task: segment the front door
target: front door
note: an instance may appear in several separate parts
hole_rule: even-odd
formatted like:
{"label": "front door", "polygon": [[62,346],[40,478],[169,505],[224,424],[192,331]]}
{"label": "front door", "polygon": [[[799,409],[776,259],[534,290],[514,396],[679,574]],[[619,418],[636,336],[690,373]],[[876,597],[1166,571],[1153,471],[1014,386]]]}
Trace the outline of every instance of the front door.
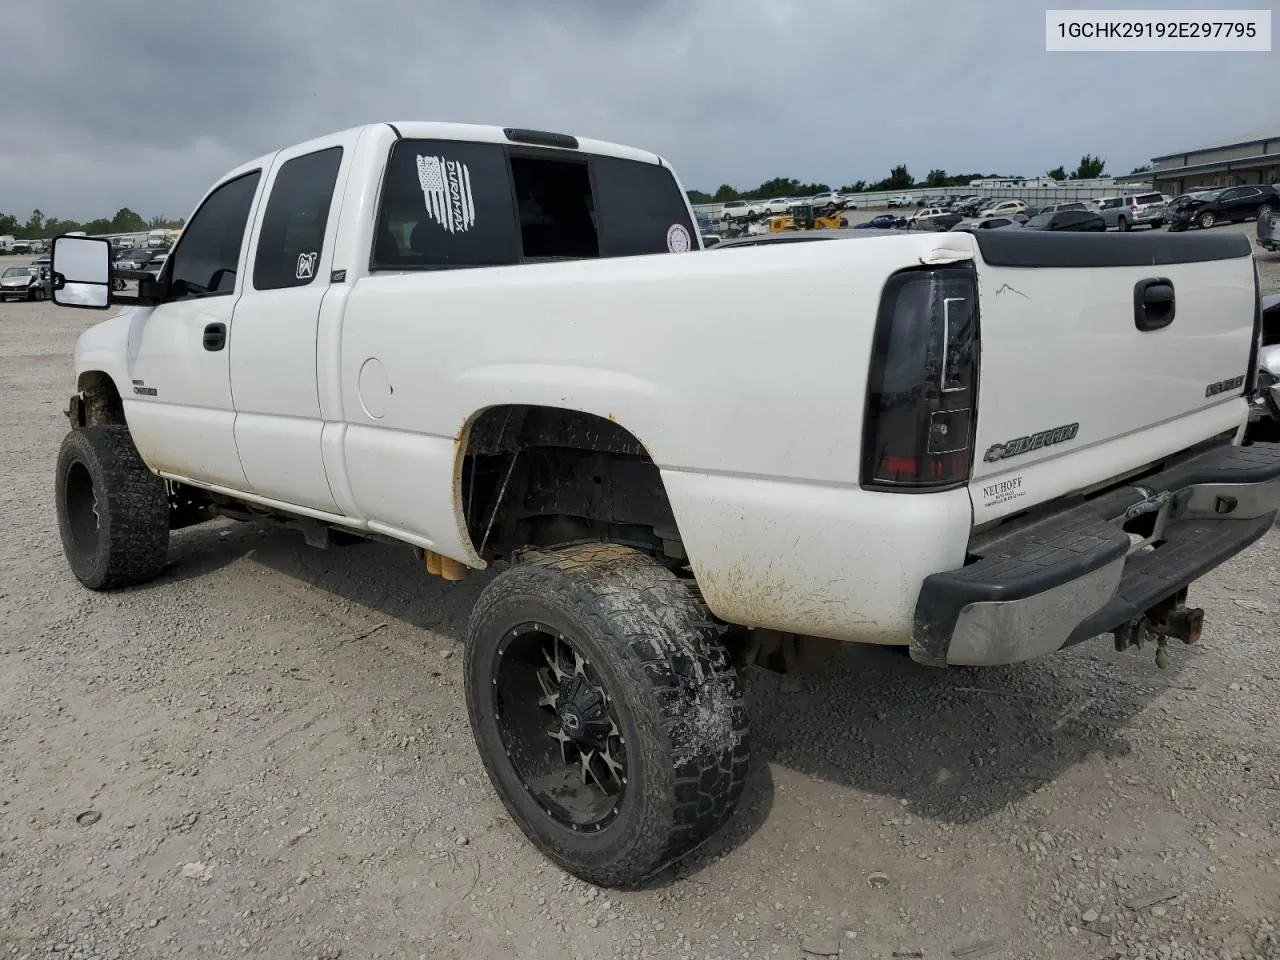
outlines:
{"label": "front door", "polygon": [[330,289],[334,242],[344,184],[359,131],[350,131],[281,151],[273,161],[261,214],[249,248],[250,275],[246,277],[245,293],[236,306],[230,352],[231,389],[236,410],[235,441],[250,490],[268,498],[329,513],[342,513],[329,488],[322,450],[323,422],[318,389],[318,326],[322,303]]}
{"label": "front door", "polygon": [[119,384],[133,440],[146,463],[157,471],[234,489],[244,489],[245,478],[236,449],[227,344],[234,306],[241,291],[247,227],[262,179],[261,168],[239,169],[207,195],[180,236],[160,275],[167,296],[160,305],[140,311],[130,334],[130,384]]}

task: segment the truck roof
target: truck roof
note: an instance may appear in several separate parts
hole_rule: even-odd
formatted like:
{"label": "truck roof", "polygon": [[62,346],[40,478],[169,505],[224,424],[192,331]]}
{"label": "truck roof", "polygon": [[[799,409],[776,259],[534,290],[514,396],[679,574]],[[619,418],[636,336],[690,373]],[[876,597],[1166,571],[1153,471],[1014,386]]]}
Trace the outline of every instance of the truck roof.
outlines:
{"label": "truck roof", "polygon": [[[390,127],[401,137],[411,139],[435,139],[501,143],[537,149],[543,145],[511,140],[505,131],[517,129],[491,125],[463,123],[409,120],[366,124],[347,129],[362,130],[378,126]],[[589,138],[575,137],[580,152],[669,166],[659,155],[628,146]],[[274,150],[241,165],[225,178],[268,164],[279,150]],[[287,144],[288,148],[307,144]],[[332,131],[326,137],[343,131]]]}

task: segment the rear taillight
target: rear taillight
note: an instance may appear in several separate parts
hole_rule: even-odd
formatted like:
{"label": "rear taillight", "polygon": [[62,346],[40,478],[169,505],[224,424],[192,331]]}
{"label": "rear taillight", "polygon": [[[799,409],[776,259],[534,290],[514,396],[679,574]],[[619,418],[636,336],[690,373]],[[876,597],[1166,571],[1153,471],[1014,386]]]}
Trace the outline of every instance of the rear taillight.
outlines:
{"label": "rear taillight", "polygon": [[862,452],[861,483],[865,487],[901,490],[935,490],[967,483],[972,467],[978,376],[978,320],[976,279],[972,267],[913,268],[893,275],[885,286],[878,313],[868,381]]}

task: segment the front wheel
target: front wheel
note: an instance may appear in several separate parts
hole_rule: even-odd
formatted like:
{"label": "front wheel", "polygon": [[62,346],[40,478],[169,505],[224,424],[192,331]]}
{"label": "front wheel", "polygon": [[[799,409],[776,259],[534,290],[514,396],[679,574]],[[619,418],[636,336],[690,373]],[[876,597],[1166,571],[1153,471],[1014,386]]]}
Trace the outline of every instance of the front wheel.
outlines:
{"label": "front wheel", "polygon": [[74,428],[64,439],[58,456],[55,489],[57,517],[65,556],[75,576],[89,589],[102,590],[139,584],[155,578],[165,567],[169,536],[169,502],[164,482],[146,468],[125,425]]}
{"label": "front wheel", "polygon": [[1201,229],[1208,229],[1213,227],[1218,220],[1212,212],[1204,212],[1198,218],[1197,222]]}
{"label": "front wheel", "polygon": [[536,554],[497,576],[482,592],[467,628],[464,687],[474,738],[492,784],[518,827],[546,856],[571,874],[599,886],[624,886],[643,880],[706,841],[732,813],[744,785],[748,759],[747,723],[740,682],[704,606],[689,585],[648,556],[623,546],[596,544]]}
{"label": "front wheel", "polygon": [[1128,220],[1124,217],[1120,217],[1118,221],[1118,229],[1123,232],[1126,232],[1130,229]]}

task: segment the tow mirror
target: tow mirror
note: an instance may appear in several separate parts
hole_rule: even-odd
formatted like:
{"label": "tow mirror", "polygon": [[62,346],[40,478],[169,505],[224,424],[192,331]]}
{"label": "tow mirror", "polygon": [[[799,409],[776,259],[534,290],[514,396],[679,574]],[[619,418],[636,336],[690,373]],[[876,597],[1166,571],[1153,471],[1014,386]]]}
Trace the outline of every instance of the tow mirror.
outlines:
{"label": "tow mirror", "polygon": [[107,239],[63,235],[54,239],[50,268],[52,300],[56,305],[88,309],[107,309],[111,304],[111,246]]}

